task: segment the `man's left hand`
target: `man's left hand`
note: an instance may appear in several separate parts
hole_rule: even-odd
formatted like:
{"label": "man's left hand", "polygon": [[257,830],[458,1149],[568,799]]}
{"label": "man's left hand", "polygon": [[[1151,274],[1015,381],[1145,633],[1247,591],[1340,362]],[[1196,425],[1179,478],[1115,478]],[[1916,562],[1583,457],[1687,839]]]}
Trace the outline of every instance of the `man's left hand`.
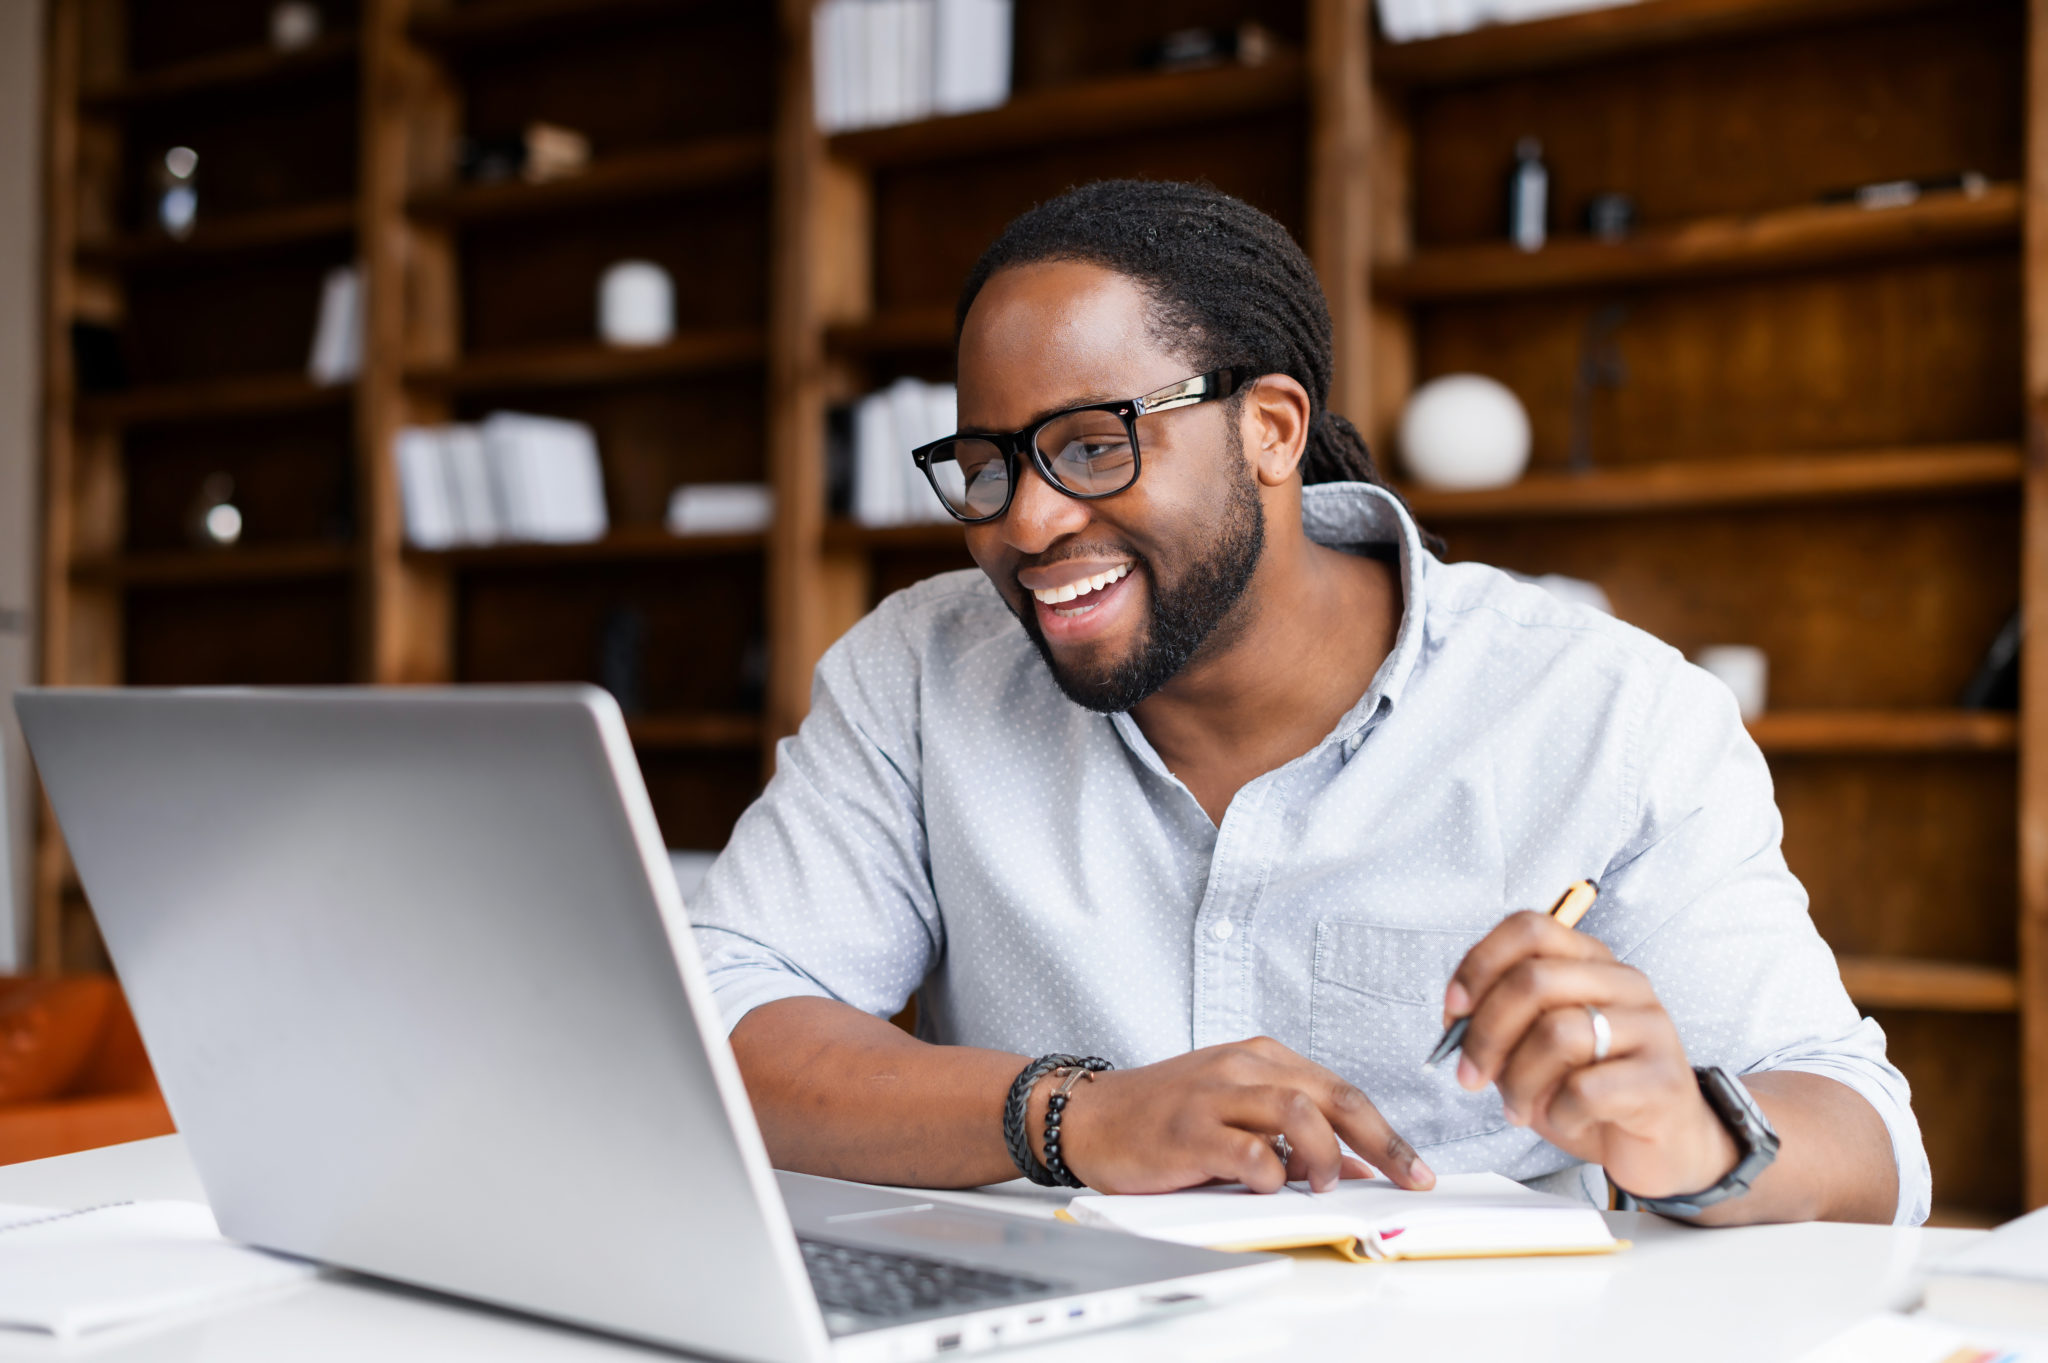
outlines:
{"label": "man's left hand", "polygon": [[[1604,944],[1539,913],[1525,910],[1508,918],[1465,955],[1446,992],[1445,1021],[1470,1014],[1456,1078],[1469,1091],[1497,1084],[1510,1123],[1531,1127],[1548,1142],[1583,1160],[1603,1166],[1614,1183],[1641,1197],[1679,1196],[1712,1187],[1736,1165],[1740,1150],[1702,1095],[1675,1027],[1642,972],[1617,962]],[[1587,1006],[1599,1009],[1612,1029],[1606,1058],[1595,1063],[1595,1027]]]}

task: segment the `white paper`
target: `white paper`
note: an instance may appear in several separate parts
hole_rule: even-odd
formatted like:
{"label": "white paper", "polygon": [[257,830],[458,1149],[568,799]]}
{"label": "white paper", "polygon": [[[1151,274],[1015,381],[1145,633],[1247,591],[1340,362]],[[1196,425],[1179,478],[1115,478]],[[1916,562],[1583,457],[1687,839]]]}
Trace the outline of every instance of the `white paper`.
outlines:
{"label": "white paper", "polygon": [[430,550],[444,549],[458,542],[458,529],[450,498],[439,433],[429,427],[402,427],[394,441],[394,455],[397,466],[406,539],[414,547]]}
{"label": "white paper", "polygon": [[308,363],[308,375],[314,383],[330,386],[354,380],[360,370],[363,340],[360,277],[354,266],[343,266],[329,270],[323,281],[316,326]]}
{"label": "white paper", "polygon": [[1533,1191],[1498,1174],[1442,1175],[1431,1192],[1406,1191],[1383,1179],[1347,1180],[1330,1192],[1317,1194],[1297,1183],[1265,1196],[1237,1186],[1197,1189],[1163,1195],[1080,1197],[1070,1204],[1069,1213],[1080,1223],[1193,1245],[1230,1246],[1351,1236],[1373,1257],[1450,1254],[1501,1254],[1536,1248],[1611,1248],[1615,1241],[1599,1213],[1587,1204]]}
{"label": "white paper", "polygon": [[180,1313],[311,1279],[316,1269],[310,1264],[238,1246],[222,1239],[209,1209],[190,1202],[146,1202],[118,1205],[69,1214],[53,1209],[0,1206],[0,1327],[38,1331],[65,1338],[162,1315]]}

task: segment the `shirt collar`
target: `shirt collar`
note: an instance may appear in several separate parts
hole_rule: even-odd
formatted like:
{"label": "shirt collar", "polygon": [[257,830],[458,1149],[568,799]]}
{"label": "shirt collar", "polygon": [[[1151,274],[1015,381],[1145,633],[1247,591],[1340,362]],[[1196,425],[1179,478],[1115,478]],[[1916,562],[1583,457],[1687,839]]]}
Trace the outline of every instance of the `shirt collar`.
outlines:
{"label": "shirt collar", "polygon": [[[1415,667],[1424,640],[1425,586],[1430,558],[1421,541],[1419,529],[1403,503],[1389,489],[1360,482],[1310,484],[1303,489],[1303,527],[1310,540],[1351,553],[1392,544],[1398,557],[1402,590],[1401,613],[1395,644],[1358,703],[1343,715],[1323,743],[1341,743],[1346,760],[1356,752],[1365,730],[1384,711],[1391,711]],[[1147,766],[1172,779],[1128,712],[1110,716],[1117,732]]]}

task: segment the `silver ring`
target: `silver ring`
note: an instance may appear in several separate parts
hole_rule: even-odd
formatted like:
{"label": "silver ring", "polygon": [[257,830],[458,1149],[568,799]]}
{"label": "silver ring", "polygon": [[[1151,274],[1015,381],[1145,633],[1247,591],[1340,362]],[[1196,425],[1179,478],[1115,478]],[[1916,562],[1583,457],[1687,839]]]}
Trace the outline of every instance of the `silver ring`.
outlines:
{"label": "silver ring", "polygon": [[1291,1144],[1287,1136],[1283,1133],[1272,1135],[1271,1142],[1274,1152],[1282,1164],[1284,1168],[1291,1164],[1292,1155]]}
{"label": "silver ring", "polygon": [[1587,1003],[1585,1007],[1592,1025],[1594,1045],[1592,1063],[1600,1063],[1606,1060],[1610,1054],[1612,1042],[1612,1031],[1610,1022],[1597,1007]]}

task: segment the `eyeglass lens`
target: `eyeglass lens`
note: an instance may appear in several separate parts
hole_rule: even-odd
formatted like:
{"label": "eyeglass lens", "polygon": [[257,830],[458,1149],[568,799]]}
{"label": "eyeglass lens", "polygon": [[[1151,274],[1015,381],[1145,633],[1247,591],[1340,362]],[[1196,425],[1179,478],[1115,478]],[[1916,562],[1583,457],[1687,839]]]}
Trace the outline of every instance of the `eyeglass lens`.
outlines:
{"label": "eyeglass lens", "polygon": [[[1122,490],[1135,479],[1136,461],[1127,426],[1112,412],[1088,411],[1065,414],[1048,423],[1037,433],[1037,449],[1059,487],[1084,496],[1098,496]],[[993,442],[964,437],[933,448],[928,459],[930,477],[941,498],[958,514],[971,519],[986,519],[1002,513],[1010,494],[1008,461]]]}

